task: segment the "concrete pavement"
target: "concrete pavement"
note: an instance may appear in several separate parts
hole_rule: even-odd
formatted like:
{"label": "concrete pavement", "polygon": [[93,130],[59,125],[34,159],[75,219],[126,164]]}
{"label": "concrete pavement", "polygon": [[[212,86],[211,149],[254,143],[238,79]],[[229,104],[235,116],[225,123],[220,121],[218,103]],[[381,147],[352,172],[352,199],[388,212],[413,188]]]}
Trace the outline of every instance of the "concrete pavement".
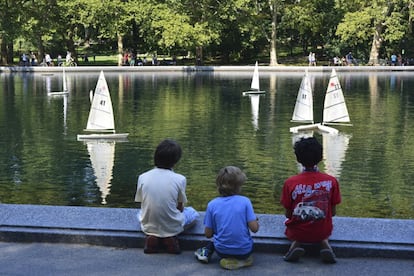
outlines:
{"label": "concrete pavement", "polygon": [[297,263],[288,263],[283,261],[282,257],[290,244],[284,236],[284,217],[280,215],[271,215],[259,214],[260,231],[253,235],[255,245],[254,266],[235,271],[227,271],[220,268],[217,257],[213,258],[212,263],[207,265],[196,262],[193,251],[205,244],[206,240],[203,234],[203,211],[194,228],[179,236],[181,248],[185,251],[180,255],[158,254],[147,255],[143,253],[144,235],[141,231],[137,217],[137,209],[121,208],[100,208],[33,205],[0,204],[0,275],[226,275],[297,275],[301,274],[316,275],[414,275],[414,220],[334,217],[334,231],[330,240],[339,261],[333,265],[323,264],[319,258],[317,247],[306,246],[307,254]]}
{"label": "concrete pavement", "polygon": [[188,275],[292,275],[333,275],[337,276],[346,275],[383,276],[390,275],[406,276],[414,274],[414,260],[381,258],[338,258],[337,264],[324,264],[318,258],[305,256],[297,263],[288,263],[282,260],[282,254],[263,253],[259,252],[254,254],[254,266],[234,271],[226,271],[219,266],[217,257],[213,258],[211,263],[207,264],[200,263],[194,258],[193,251],[184,251],[181,255],[158,254],[144,254],[142,248],[119,248],[73,244],[27,243],[10,243],[0,242],[0,275],[9,276],[29,275],[36,276],[52,275],[56,276],[67,275],[86,275],[90,276],[97,275],[177,275],[181,276]]}

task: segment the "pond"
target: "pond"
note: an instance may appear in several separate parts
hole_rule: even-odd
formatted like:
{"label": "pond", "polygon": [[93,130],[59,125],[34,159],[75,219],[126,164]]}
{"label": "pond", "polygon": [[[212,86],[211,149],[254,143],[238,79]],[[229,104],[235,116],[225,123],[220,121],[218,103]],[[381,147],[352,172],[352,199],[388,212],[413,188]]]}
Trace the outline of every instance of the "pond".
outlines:
{"label": "pond", "polygon": [[[178,141],[183,149],[183,158],[174,169],[188,179],[187,193],[190,205],[203,212],[209,200],[216,196],[215,177],[220,168],[227,165],[236,165],[244,170],[248,178],[242,192],[249,197],[257,213],[282,214],[283,210],[279,203],[280,192],[285,179],[299,170],[292,148],[292,141],[296,138],[288,129],[296,124],[290,122],[303,72],[265,72],[261,74],[261,89],[266,90],[266,94],[257,98],[241,95],[250,86],[251,72],[105,72],[111,94],[117,132],[129,132],[128,142],[111,143],[103,142],[87,143],[76,139],[86,126],[90,106],[89,91],[95,88],[99,71],[83,73],[66,72],[69,96],[48,96],[48,91],[59,91],[62,86],[62,74],[58,72],[48,73],[22,73],[0,74],[0,151],[0,202],[5,203],[113,207],[135,207],[134,198],[137,176],[153,166],[153,153],[157,144],[167,137]],[[414,186],[411,182],[414,177],[414,92],[414,72],[340,72],[339,77],[353,126],[334,126],[341,132],[333,138],[319,133],[313,133],[325,146],[324,160],[320,164],[320,169],[336,176],[339,180],[343,201],[337,208],[338,216],[390,218],[414,218]],[[315,121],[321,121],[324,95],[329,81],[330,72],[310,72],[314,96]]]}

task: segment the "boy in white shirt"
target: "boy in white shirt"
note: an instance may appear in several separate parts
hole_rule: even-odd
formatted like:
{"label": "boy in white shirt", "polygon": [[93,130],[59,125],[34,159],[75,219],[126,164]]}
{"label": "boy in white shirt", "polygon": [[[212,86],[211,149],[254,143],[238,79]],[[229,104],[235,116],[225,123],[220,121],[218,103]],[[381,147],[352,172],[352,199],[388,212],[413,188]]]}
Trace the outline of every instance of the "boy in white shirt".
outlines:
{"label": "boy in white shirt", "polygon": [[155,150],[154,159],[155,168],[141,174],[138,178],[137,189],[135,197],[135,201],[141,203],[141,209],[138,215],[139,220],[141,224],[141,230],[147,235],[144,249],[144,253],[156,253],[165,250],[169,253],[178,254],[181,252],[177,236],[187,228],[193,225],[199,214],[191,207],[183,207],[187,200],[185,191],[186,187],[186,177],[173,171],[173,168],[180,159],[182,154],[182,149],[178,143],[170,139],[166,139],[159,144]]}

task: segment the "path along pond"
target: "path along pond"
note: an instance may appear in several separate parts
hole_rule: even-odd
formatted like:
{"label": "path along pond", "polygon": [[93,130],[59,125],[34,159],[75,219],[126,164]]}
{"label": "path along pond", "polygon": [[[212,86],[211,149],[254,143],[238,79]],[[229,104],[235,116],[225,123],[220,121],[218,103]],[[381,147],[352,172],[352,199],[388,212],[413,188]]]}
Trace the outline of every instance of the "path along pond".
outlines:
{"label": "path along pond", "polygon": [[[304,72],[263,72],[260,78],[261,88],[267,92],[257,100],[242,95],[250,86],[251,72],[105,72],[111,94],[117,131],[129,133],[128,143],[87,143],[77,141],[76,137],[86,126],[90,106],[89,91],[94,89],[99,75],[98,72],[66,72],[69,96],[49,97],[47,91],[59,91],[62,86],[62,72],[0,74],[0,202],[4,203],[114,207],[135,207],[134,199],[137,175],[153,167],[153,152],[157,144],[165,138],[173,138],[183,146],[183,157],[174,170],[187,176],[188,204],[201,211],[205,210],[208,201],[216,196],[215,177],[220,167],[233,164],[243,169],[249,178],[241,192],[252,200],[256,213],[282,214],[283,210],[279,203],[280,192],[285,179],[299,170],[292,148],[292,142],[295,138],[288,129],[296,124],[290,122],[298,91]],[[324,159],[319,166],[321,170],[333,174],[339,179],[343,201],[337,210],[339,216],[413,219],[414,215],[414,110],[414,72],[338,72],[353,126],[339,126],[340,134],[334,138],[317,133],[313,133],[324,145]],[[324,96],[331,72],[310,72],[314,96],[314,121],[321,121]]]}

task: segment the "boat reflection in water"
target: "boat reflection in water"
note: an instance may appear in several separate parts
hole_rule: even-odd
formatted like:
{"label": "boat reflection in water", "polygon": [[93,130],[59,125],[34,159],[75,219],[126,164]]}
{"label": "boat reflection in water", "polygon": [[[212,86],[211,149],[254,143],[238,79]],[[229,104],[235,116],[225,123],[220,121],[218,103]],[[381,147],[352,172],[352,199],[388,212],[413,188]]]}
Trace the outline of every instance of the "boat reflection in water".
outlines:
{"label": "boat reflection in water", "polygon": [[251,104],[252,119],[252,123],[255,131],[257,131],[259,128],[259,111],[260,95],[251,94],[249,95]]}
{"label": "boat reflection in water", "polygon": [[88,150],[92,167],[96,178],[95,181],[100,191],[101,195],[101,204],[105,204],[107,203],[106,199],[110,192],[111,183],[114,163],[115,151],[115,141],[96,140],[85,140],[84,142],[87,146],[87,150]]}
{"label": "boat reflection in water", "polygon": [[351,135],[339,132],[339,133],[334,135],[326,134],[322,134],[323,146],[323,158],[325,166],[325,172],[338,178],[340,176],[342,169],[342,163],[345,159],[346,151],[347,151]]}

